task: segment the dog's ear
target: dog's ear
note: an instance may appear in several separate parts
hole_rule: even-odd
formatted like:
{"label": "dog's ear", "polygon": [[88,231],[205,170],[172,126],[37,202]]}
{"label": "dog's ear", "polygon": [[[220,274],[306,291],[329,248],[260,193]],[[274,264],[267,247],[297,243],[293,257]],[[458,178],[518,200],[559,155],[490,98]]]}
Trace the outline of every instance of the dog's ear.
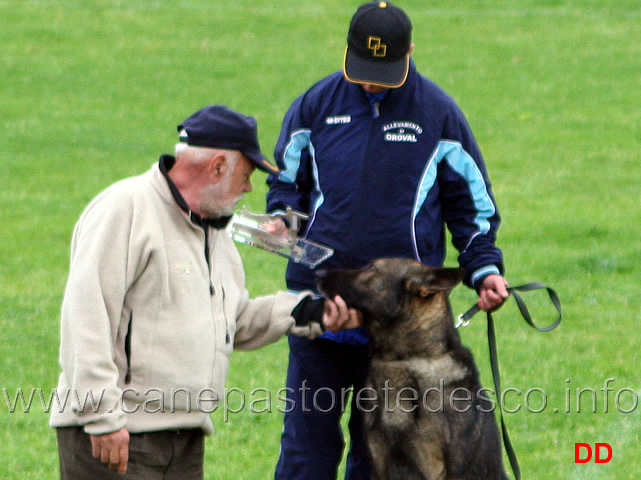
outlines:
{"label": "dog's ear", "polygon": [[426,297],[433,293],[452,290],[456,285],[462,281],[464,274],[463,269],[457,268],[431,268],[426,266],[409,272],[405,283],[407,291],[416,296]]}

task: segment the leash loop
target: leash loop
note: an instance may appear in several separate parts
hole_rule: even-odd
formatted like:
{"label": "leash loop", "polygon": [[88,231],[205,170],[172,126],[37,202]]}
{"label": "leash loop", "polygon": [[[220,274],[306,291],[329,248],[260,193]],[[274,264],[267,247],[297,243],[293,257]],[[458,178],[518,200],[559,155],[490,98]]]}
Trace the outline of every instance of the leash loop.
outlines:
{"label": "leash loop", "polygon": [[[555,291],[551,288],[542,283],[535,282],[513,287],[506,288],[514,298],[521,314],[528,325],[540,332],[547,332],[553,330],[561,323],[562,317],[561,303]],[[513,472],[516,480],[520,480],[521,476],[517,458],[509,437],[507,428],[503,414],[503,407],[501,401],[501,394],[500,377],[496,337],[493,318],[491,312],[487,312],[488,341],[492,373],[500,416],[501,422],[501,428],[504,446]],[[544,288],[547,292],[551,301],[558,313],[557,319],[551,324],[544,327],[540,327],[535,324],[525,303],[518,292],[527,292]],[[476,304],[466,312],[458,316],[455,328],[469,325],[471,317],[480,311],[480,307]]]}
{"label": "leash loop", "polygon": [[[562,310],[560,301],[555,291],[551,288],[541,283],[531,283],[515,287],[508,287],[508,291],[513,295],[521,314],[526,322],[533,328],[542,332],[547,332],[553,330],[558,327],[562,319]],[[535,290],[544,289],[546,290],[551,301],[557,311],[558,315],[557,319],[551,324],[545,327],[540,327],[535,324],[529,312],[525,303],[517,292],[526,292]]]}
{"label": "leash loop", "polygon": [[[507,287],[508,291],[514,299],[524,320],[533,328],[539,331],[544,332],[550,331],[558,327],[561,322],[562,316],[561,304],[558,296],[554,290],[543,283],[535,282],[513,287]],[[544,288],[547,292],[551,301],[558,313],[557,319],[551,324],[545,327],[540,327],[535,324],[525,303],[518,292],[527,292]],[[455,328],[465,327],[468,326],[472,317],[482,309],[475,303],[469,310],[457,317]]]}

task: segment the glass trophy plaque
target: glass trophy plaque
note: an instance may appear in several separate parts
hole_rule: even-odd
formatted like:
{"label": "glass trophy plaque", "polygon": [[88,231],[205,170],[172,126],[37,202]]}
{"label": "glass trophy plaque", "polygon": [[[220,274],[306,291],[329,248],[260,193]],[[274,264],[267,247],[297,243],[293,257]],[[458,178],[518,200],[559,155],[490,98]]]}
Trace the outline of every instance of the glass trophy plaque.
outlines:
{"label": "glass trophy plaque", "polygon": [[[259,214],[251,213],[245,207],[233,216],[228,228],[231,238],[240,243],[251,245],[280,255],[307,266],[312,269],[328,258],[334,253],[333,249],[315,242],[297,237],[301,222],[307,219],[307,215],[288,208],[285,214]],[[286,234],[271,233],[268,231],[270,222],[272,222],[277,218],[283,218],[290,226]]]}

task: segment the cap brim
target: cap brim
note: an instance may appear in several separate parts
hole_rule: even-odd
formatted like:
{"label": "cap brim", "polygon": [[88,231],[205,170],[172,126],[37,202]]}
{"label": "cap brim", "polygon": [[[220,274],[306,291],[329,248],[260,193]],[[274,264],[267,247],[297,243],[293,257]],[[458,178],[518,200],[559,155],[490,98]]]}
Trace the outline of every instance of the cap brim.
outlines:
{"label": "cap brim", "polygon": [[261,170],[270,174],[277,175],[281,172],[280,171],[277,166],[267,160],[267,159],[262,153],[258,152],[249,152],[245,151],[241,153],[243,153],[255,166]]}
{"label": "cap brim", "polygon": [[346,47],[344,61],[344,75],[347,80],[354,83],[363,84],[369,84],[389,88],[397,88],[402,86],[406,81],[409,69],[409,65],[410,53],[407,54],[397,61],[389,62],[373,61],[359,56],[348,47]]}

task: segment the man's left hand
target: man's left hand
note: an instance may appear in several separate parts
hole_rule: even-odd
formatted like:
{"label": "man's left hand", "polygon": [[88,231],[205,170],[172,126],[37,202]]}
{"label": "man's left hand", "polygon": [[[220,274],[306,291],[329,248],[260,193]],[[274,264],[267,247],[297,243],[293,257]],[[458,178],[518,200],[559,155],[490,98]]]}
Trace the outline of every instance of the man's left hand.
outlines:
{"label": "man's left hand", "polygon": [[491,274],[484,278],[479,289],[479,299],[477,303],[481,309],[487,312],[498,309],[509,296],[507,289],[508,284],[501,275]]}

